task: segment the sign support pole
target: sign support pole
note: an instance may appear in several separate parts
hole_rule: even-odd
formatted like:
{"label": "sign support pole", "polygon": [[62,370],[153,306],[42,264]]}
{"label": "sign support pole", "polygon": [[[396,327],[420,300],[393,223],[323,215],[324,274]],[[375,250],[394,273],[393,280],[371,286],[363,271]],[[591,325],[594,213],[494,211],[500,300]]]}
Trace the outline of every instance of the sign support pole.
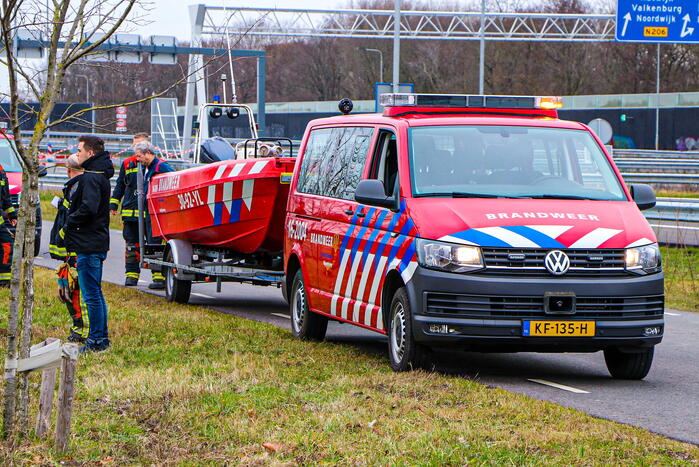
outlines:
{"label": "sign support pole", "polygon": [[660,94],[660,57],[660,43],[657,43],[656,68],[656,109],[655,142],[655,151],[659,150],[659,116]]}

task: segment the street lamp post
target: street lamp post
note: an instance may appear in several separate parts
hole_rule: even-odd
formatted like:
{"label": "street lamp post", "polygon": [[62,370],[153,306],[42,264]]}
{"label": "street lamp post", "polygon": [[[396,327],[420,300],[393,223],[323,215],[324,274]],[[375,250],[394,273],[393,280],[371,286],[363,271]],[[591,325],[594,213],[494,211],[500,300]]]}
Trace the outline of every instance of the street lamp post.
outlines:
{"label": "street lamp post", "polygon": [[368,48],[363,48],[361,49],[367,52],[378,53],[380,62],[379,66],[380,70],[379,77],[380,75],[380,81],[378,81],[382,83],[384,82],[383,77],[383,56],[382,51],[378,49]]}
{"label": "street lamp post", "polygon": [[[81,74],[77,74],[73,73],[72,76],[78,77],[80,78],[84,78],[86,83],[86,103],[91,105],[90,100],[90,87],[89,83],[90,81],[88,77],[88,76]],[[94,133],[95,117],[95,113],[93,109],[92,114],[92,119],[91,132]]]}

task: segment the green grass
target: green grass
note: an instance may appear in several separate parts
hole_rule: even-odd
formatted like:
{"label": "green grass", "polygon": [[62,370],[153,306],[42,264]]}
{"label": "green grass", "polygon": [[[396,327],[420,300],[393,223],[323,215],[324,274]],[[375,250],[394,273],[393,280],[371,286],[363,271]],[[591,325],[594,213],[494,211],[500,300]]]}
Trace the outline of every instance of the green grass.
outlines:
{"label": "green grass", "polygon": [[665,276],[665,284],[666,306],[682,310],[689,311],[699,312],[699,248],[674,248],[662,247],[663,269]]}
{"label": "green grass", "polygon": [[683,198],[699,198],[699,192],[695,191],[661,191],[656,194],[657,198],[658,197]]}
{"label": "green grass", "polygon": [[[59,191],[46,190],[40,192],[40,200],[42,215],[42,219],[53,222],[57,213],[57,209],[51,203],[51,202],[55,196],[62,197],[62,193]],[[123,230],[123,223],[120,215],[112,216],[110,214],[110,223],[109,228],[115,230]]]}
{"label": "green grass", "polygon": [[[286,330],[197,307],[171,304],[157,297],[105,283],[113,346],[108,352],[80,357],[70,450],[63,457],[53,452],[51,440],[31,438],[12,451],[0,444],[0,461],[3,465],[29,463],[47,465],[63,462],[75,465],[109,463],[115,465],[300,465],[579,465],[658,464],[697,465],[699,449],[640,429],[596,418],[571,409],[485,386],[467,379],[419,371],[400,374],[391,373],[384,353],[376,354],[348,345],[295,341]],[[52,271],[37,270],[34,342],[50,336],[64,337],[68,330],[67,312],[54,300],[55,280]],[[32,388],[32,415],[38,402],[36,374]],[[0,289],[0,302],[7,303],[7,290]]]}

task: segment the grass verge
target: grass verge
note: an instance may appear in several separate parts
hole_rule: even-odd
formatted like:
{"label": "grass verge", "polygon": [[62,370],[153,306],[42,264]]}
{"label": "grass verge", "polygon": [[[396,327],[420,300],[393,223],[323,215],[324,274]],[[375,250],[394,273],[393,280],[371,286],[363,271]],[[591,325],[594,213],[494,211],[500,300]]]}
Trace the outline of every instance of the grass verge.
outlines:
{"label": "grass verge", "polygon": [[[42,215],[42,219],[53,222],[57,213],[57,209],[51,203],[51,202],[55,196],[62,197],[61,191],[45,190],[40,191],[40,200]],[[123,230],[123,224],[120,215],[114,216],[110,216],[110,224],[109,228],[115,230]]]}
{"label": "grass verge", "polygon": [[699,198],[699,192],[695,191],[659,191],[656,196],[658,197],[681,198]]}
{"label": "grass verge", "polygon": [[699,312],[699,248],[674,248],[662,247],[663,269],[665,276],[665,284],[666,306],[682,310],[689,311]]}
{"label": "grass verge", "polygon": [[[383,355],[371,355],[351,345],[299,342],[283,329],[191,306],[170,304],[159,298],[105,283],[113,347],[106,353],[84,356],[79,363],[70,452],[62,457],[53,452],[50,440],[31,439],[11,451],[4,445],[0,446],[1,463],[81,463],[210,465],[235,464],[444,465],[485,464],[541,465],[692,464],[699,462],[699,449],[640,429],[591,417],[580,412],[486,386],[464,379],[423,372],[396,374],[391,372]],[[53,272],[37,269],[36,277],[35,341],[67,334],[67,312],[53,299],[55,284]],[[34,376],[32,390],[33,412],[37,403],[38,376]],[[0,300],[7,300],[7,290],[0,290]]]}

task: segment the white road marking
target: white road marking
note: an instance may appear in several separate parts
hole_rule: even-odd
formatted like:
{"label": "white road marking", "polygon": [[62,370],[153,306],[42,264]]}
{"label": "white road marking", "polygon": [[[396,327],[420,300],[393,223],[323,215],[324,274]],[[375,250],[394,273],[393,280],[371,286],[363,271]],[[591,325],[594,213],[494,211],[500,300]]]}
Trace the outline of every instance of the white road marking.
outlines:
{"label": "white road marking", "polygon": [[203,298],[213,299],[214,297],[204,294],[195,292],[191,292],[191,295],[194,295]]}
{"label": "white road marking", "polygon": [[528,379],[528,381],[544,385],[571,392],[581,394],[589,394],[589,391],[587,391],[580,389],[545,380],[539,379]]}
{"label": "white road marking", "polygon": [[666,315],[673,316],[681,316],[681,314],[679,313],[667,312],[663,313]]}
{"label": "white road marking", "polygon": [[279,313],[271,313],[272,315],[277,316],[282,318],[291,319],[289,315],[287,315]]}

